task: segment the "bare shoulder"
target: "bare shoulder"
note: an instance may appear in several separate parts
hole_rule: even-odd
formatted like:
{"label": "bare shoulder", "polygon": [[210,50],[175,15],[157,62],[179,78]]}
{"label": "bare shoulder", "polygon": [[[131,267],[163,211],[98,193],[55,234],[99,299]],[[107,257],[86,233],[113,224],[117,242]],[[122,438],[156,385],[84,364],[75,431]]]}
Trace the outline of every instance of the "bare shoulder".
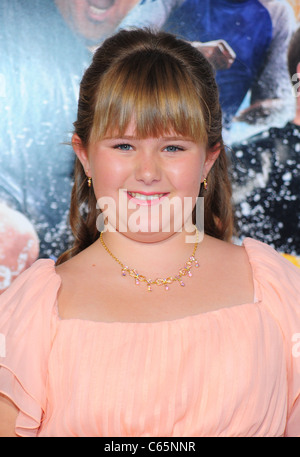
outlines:
{"label": "bare shoulder", "polygon": [[60,318],[67,318],[77,314],[76,306],[83,303],[89,294],[91,281],[97,282],[95,275],[95,270],[99,271],[99,259],[93,256],[93,249],[92,246],[86,249],[77,255],[56,267],[56,273],[60,276],[61,282],[61,286],[58,295],[58,307]]}
{"label": "bare shoulder", "polygon": [[210,257],[216,262],[222,261],[223,264],[232,265],[230,266],[240,268],[245,267],[249,272],[251,269],[247,252],[243,245],[237,245],[230,242],[223,241],[206,235],[205,240],[205,250],[210,253]]}
{"label": "bare shoulder", "polygon": [[247,252],[244,246],[236,245],[232,243],[223,241],[210,237],[205,237],[205,242],[203,248],[203,252],[205,256],[205,263],[208,274],[216,280],[218,284],[224,291],[228,290],[228,296],[232,296],[232,291],[235,291],[236,298],[235,299],[236,302],[252,302],[254,295],[254,288],[253,273]]}
{"label": "bare shoulder", "polygon": [[95,248],[95,243],[90,246],[78,254],[61,264],[55,267],[57,274],[62,278],[62,282],[72,281],[74,285],[74,280],[79,274],[82,279],[83,278],[90,275],[90,269],[96,264],[94,263],[99,263],[99,255]]}

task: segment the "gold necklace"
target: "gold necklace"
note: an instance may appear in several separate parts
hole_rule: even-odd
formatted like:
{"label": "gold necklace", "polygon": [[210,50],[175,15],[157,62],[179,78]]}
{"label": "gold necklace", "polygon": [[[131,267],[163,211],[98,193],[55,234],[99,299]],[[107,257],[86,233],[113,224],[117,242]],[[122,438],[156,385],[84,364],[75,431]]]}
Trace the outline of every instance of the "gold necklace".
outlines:
{"label": "gold necklace", "polygon": [[135,279],[136,286],[142,282],[147,284],[147,290],[150,291],[152,290],[151,286],[154,285],[160,286],[164,286],[165,290],[169,290],[169,285],[176,281],[182,286],[186,286],[182,279],[183,276],[192,277],[191,269],[194,264],[197,269],[200,266],[195,256],[199,241],[199,232],[196,227],[196,240],[192,254],[184,265],[175,276],[170,276],[166,278],[147,279],[144,275],[140,275],[135,269],[131,269],[120,261],[109,249],[106,245],[103,239],[103,231],[100,235],[100,240],[104,248],[107,252],[122,268],[121,272],[122,276],[126,276],[127,273],[133,278]]}

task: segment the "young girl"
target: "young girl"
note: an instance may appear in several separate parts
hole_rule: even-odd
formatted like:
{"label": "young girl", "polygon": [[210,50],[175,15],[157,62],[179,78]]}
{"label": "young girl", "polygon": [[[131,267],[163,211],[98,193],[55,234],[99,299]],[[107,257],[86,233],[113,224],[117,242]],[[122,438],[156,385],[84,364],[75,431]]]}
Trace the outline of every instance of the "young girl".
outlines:
{"label": "young girl", "polygon": [[[242,247],[231,243],[233,220],[230,189],[222,132],[222,122],[217,90],[211,66],[195,48],[169,34],[144,30],[120,31],[97,50],[82,80],[75,129],[72,142],[77,158],[71,208],[71,222],[75,238],[74,246],[55,263],[51,260],[37,260],[0,298],[0,331],[2,338],[0,365],[0,428],[2,436],[103,436],[128,437],[262,436],[300,435],[300,349],[298,343],[300,329],[299,270],[265,244],[247,238]],[[204,234],[201,228],[202,216],[199,196],[204,196]],[[102,222],[105,226],[99,237],[98,229]]]}

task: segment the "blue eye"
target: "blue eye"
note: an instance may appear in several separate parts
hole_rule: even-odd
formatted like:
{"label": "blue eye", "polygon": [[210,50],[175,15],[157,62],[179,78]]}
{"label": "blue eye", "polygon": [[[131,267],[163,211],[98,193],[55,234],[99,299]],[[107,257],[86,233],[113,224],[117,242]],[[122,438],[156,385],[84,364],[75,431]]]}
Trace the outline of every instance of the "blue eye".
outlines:
{"label": "blue eye", "polygon": [[165,149],[168,151],[166,152],[174,152],[181,151],[184,149],[178,146],[173,145],[169,145],[171,146],[167,146]]}
{"label": "blue eye", "polygon": [[126,144],[124,143],[122,144],[118,144],[114,146],[115,149],[119,149],[124,151],[128,151],[131,150],[132,146],[130,144]]}

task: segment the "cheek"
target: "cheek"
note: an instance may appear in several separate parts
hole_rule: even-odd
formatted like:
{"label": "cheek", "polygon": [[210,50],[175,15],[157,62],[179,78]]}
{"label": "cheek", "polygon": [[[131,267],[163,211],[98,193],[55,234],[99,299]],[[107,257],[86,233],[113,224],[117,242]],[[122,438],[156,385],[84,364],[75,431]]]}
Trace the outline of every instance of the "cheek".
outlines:
{"label": "cheek", "polygon": [[128,174],[127,168],[124,164],[117,160],[113,160],[111,156],[107,157],[102,156],[95,160],[91,168],[93,180],[94,191],[97,199],[104,196],[112,196],[116,199],[116,193],[119,189],[124,187],[124,183]]}
{"label": "cheek", "polygon": [[173,181],[178,191],[179,191],[186,195],[194,197],[198,195],[200,187],[203,167],[203,161],[197,159],[187,162],[189,163],[183,162],[173,173]]}

